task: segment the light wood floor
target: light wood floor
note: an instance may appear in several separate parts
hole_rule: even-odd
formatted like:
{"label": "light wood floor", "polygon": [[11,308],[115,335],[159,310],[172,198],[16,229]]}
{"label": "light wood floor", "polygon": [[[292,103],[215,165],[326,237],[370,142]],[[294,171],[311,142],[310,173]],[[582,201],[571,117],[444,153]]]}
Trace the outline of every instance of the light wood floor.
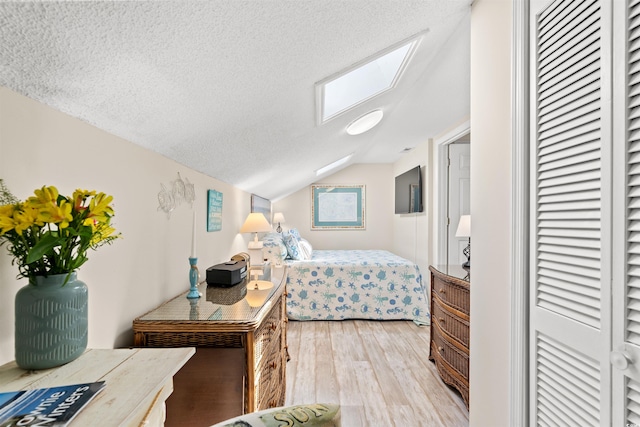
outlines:
{"label": "light wood floor", "polygon": [[429,327],[420,327],[409,321],[330,321],[289,322],[287,337],[291,359],[287,365],[286,405],[316,402],[341,404],[343,427],[391,426],[468,427],[468,412],[459,394],[442,382],[433,363],[428,360]]}

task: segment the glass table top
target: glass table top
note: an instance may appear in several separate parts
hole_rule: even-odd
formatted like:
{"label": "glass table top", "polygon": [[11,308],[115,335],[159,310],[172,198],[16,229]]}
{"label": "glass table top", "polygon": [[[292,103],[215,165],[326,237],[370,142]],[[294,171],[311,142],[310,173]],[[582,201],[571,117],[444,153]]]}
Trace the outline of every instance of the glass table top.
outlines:
{"label": "glass table top", "polygon": [[230,287],[218,287],[208,286],[204,280],[197,286],[201,297],[190,299],[186,298],[188,291],[164,303],[155,309],[137,319],[136,322],[155,321],[201,321],[232,322],[251,322],[268,312],[283,291],[286,267],[270,267],[258,270],[252,269],[243,281]]}

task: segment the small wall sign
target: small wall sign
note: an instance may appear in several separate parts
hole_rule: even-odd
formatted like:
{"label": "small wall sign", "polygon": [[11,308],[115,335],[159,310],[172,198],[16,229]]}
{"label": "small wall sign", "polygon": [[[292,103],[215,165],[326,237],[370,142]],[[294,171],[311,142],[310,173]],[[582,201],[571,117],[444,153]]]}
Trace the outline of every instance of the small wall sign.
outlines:
{"label": "small wall sign", "polygon": [[215,190],[208,190],[207,217],[207,232],[219,231],[222,227],[222,217],[223,197],[223,193],[219,192]]}

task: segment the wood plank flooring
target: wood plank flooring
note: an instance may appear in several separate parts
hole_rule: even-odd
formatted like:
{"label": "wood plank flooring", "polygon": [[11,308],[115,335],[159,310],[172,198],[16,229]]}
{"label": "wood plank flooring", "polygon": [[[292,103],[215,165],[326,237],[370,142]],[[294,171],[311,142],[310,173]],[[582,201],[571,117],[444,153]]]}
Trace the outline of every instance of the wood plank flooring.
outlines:
{"label": "wood plank flooring", "polygon": [[420,327],[409,321],[366,321],[350,320],[346,321],[289,321],[287,337],[291,359],[287,365],[286,405],[291,405],[318,402],[341,404],[343,427],[397,426],[468,427],[468,412],[459,394],[442,382],[433,363],[428,360],[429,327]]}

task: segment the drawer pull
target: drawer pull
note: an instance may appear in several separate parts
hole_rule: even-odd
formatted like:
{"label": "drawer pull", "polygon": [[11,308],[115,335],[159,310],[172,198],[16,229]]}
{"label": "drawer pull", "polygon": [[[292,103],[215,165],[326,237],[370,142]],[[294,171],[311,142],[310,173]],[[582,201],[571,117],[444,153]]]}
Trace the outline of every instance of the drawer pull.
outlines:
{"label": "drawer pull", "polygon": [[278,323],[271,323],[269,327],[270,329],[274,331],[277,330],[278,325],[276,324]]}
{"label": "drawer pull", "polygon": [[268,366],[272,369],[276,369],[277,367],[277,363],[278,362],[275,361],[271,362]]}
{"label": "drawer pull", "polygon": [[444,349],[441,345],[440,347],[439,345],[438,350],[441,354],[442,353]]}
{"label": "drawer pull", "polygon": [[445,318],[443,317],[439,317],[438,320],[442,323],[446,322],[445,321]]}
{"label": "drawer pull", "polygon": [[439,291],[440,293],[445,294],[446,293],[444,288],[441,288]]}

